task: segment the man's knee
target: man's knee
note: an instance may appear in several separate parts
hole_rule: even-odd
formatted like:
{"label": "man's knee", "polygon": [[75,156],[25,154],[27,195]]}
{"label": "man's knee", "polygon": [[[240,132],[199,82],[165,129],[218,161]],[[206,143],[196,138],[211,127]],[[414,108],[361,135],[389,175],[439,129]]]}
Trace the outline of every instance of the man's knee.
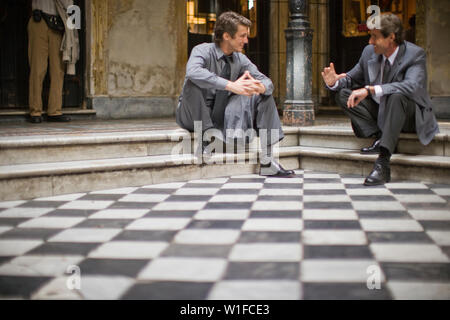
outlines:
{"label": "man's knee", "polygon": [[[414,108],[415,108],[415,104],[414,101],[407,96],[401,93],[396,93],[388,96],[386,100],[386,105],[389,106],[393,106],[393,111],[397,110],[398,111],[403,110],[406,112],[409,107]],[[404,108],[399,108],[402,107]]]}
{"label": "man's knee", "polygon": [[392,101],[399,102],[408,102],[409,98],[405,95],[401,93],[396,93],[389,95],[387,98],[387,102],[394,102]]}
{"label": "man's knee", "polygon": [[194,84],[193,84],[189,86],[185,86],[185,87],[182,93],[184,101],[185,100],[189,100],[189,101],[193,100],[204,99],[203,92],[202,88]]}
{"label": "man's knee", "polygon": [[262,108],[268,108],[272,110],[276,110],[276,104],[274,99],[272,95],[266,95],[268,96],[262,95],[255,95],[257,96],[253,96],[252,99],[251,103],[258,106],[258,110],[260,110]]}
{"label": "man's knee", "polygon": [[338,91],[335,98],[337,104],[342,107],[346,107],[347,105],[348,98],[349,98],[352,92],[352,90],[348,89],[342,89]]}

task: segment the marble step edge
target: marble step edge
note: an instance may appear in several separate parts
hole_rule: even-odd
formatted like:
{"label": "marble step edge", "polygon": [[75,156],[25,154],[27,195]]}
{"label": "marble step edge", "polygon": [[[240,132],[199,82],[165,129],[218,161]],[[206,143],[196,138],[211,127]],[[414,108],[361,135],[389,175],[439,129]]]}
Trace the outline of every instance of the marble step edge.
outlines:
{"label": "marble step edge", "polygon": [[[283,150],[283,156],[289,156],[293,153],[297,154],[300,156],[309,156],[323,158],[328,158],[336,160],[348,160],[369,162],[374,163],[378,156],[376,155],[364,155],[354,150],[348,149],[322,148],[317,147],[287,147],[283,149],[300,149],[298,150]],[[430,167],[450,169],[450,157],[443,156],[425,155],[397,154],[394,154],[391,159],[391,164],[404,165],[419,167]]]}
{"label": "marble step edge", "polygon": [[[183,139],[193,138],[194,134],[182,129],[176,129],[172,130],[142,131],[103,133],[82,133],[75,135],[57,135],[21,136],[9,136],[0,138],[0,150],[8,148],[12,149],[15,148],[50,146],[85,145],[106,144],[124,143],[145,142],[158,142],[165,141],[178,142]],[[338,128],[302,127],[282,127],[286,136],[299,135],[309,135],[326,136],[328,135],[354,137],[353,130],[346,128]],[[434,140],[442,142],[450,142],[450,138],[448,134],[439,134],[435,136]],[[418,140],[417,135],[402,133],[399,139],[406,140]]]}
{"label": "marble step edge", "polygon": [[[352,129],[347,127],[337,128],[325,128],[318,126],[312,127],[302,127],[298,128],[298,132],[301,136],[302,134],[307,135],[323,135],[344,136],[355,137]],[[400,139],[411,140],[418,140],[417,134],[412,133],[400,133]],[[450,141],[450,136],[445,133],[440,133],[434,136],[434,140],[441,141]]]}
{"label": "marble step edge", "polygon": [[[123,158],[86,160],[46,163],[11,165],[0,166],[0,179],[22,178],[57,175],[101,172],[140,169],[145,168],[160,168],[195,164],[202,165],[194,155],[190,154],[182,155],[163,155]],[[241,162],[250,161],[257,163],[257,157],[256,153],[247,153],[243,154],[222,154],[216,155],[210,159],[210,163],[226,163],[233,164]]]}
{"label": "marble step edge", "polygon": [[[154,167],[166,167],[199,164],[197,159],[191,154],[184,155],[166,155],[111,159],[72,161],[65,162],[32,164],[10,165],[0,166],[0,179],[24,178],[42,176],[70,174],[99,172],[138,169]],[[373,163],[377,156],[375,155],[362,155],[351,150],[326,148],[304,147],[283,147],[275,150],[275,154],[281,158],[298,157],[304,156],[318,158],[326,158],[336,160],[341,160],[360,161]],[[450,170],[450,160],[448,157],[434,156],[416,156],[397,154],[390,159],[392,164],[434,168],[442,168]],[[257,152],[248,152],[250,153],[232,154],[220,154],[216,155],[210,159],[209,163],[233,165],[237,163],[257,163]]]}
{"label": "marble step edge", "polygon": [[[73,107],[71,108],[63,108],[63,114],[68,115],[96,115],[96,110],[92,109],[75,108]],[[29,115],[29,111],[27,110],[13,109],[7,109],[3,110],[0,110],[0,116],[27,116]],[[43,110],[42,114],[45,115],[47,114],[47,110]]]}
{"label": "marble step edge", "polygon": [[0,138],[0,148],[19,148],[28,147],[51,146],[83,145],[98,144],[130,143],[139,142],[180,141],[178,140],[188,138],[190,137],[189,131],[181,130],[167,130],[163,131],[135,131],[131,132],[97,133],[82,133],[74,135],[58,135],[22,136],[12,136]]}
{"label": "marble step edge", "polygon": [[[182,129],[176,129],[172,130],[163,130],[120,132],[114,132],[84,133],[65,135],[47,135],[25,136],[8,136],[0,138],[0,150],[3,148],[17,148],[28,147],[51,146],[83,145],[96,144],[132,143],[135,142],[154,142],[167,141],[178,142],[182,139],[194,138],[194,134]],[[297,128],[287,127],[289,128],[283,128],[285,135],[293,135],[298,134]]]}

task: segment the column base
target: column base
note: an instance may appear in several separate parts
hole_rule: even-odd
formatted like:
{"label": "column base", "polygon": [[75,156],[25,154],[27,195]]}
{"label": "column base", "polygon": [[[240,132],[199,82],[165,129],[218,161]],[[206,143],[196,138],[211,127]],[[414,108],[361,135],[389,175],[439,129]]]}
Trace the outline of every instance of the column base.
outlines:
{"label": "column base", "polygon": [[315,116],[314,109],[314,105],[312,104],[285,103],[283,113],[283,124],[289,126],[310,126],[314,125]]}

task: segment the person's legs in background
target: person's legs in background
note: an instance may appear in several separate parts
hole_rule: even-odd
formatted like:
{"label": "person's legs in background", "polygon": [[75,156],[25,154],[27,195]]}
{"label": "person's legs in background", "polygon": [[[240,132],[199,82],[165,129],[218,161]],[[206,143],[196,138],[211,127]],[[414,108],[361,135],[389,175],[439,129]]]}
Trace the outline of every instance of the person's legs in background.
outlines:
{"label": "person's legs in background", "polygon": [[62,54],[60,50],[63,35],[57,31],[48,28],[48,48],[50,67],[50,88],[47,114],[48,114],[47,121],[52,121],[65,122],[70,121],[70,118],[62,115],[62,97],[65,71],[64,68],[64,64],[62,60]]}
{"label": "person's legs in background", "polygon": [[35,22],[31,17],[28,24],[28,55],[30,68],[29,87],[29,103],[31,122],[34,123],[38,123],[42,121],[42,93],[43,81],[47,72],[48,60],[48,34],[47,30],[48,28],[45,21]]}

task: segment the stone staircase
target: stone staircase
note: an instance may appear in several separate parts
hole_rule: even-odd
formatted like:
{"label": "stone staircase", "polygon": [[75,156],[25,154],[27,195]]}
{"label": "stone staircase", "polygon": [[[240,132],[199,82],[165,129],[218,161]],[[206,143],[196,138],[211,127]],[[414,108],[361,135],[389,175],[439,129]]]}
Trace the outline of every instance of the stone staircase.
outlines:
{"label": "stone staircase", "polygon": [[[197,159],[192,154],[196,143],[188,132],[180,129],[152,130],[114,130],[110,132],[89,132],[72,134],[20,135],[0,136],[0,201],[32,198],[131,186],[138,186],[177,181],[235,175],[257,173],[259,169],[257,162],[257,141],[253,142],[247,152],[242,153],[230,152],[216,155],[212,157],[209,164],[199,164]],[[347,173],[365,176],[371,171],[376,155],[359,155],[359,149],[372,143],[370,139],[363,140],[355,138],[348,122],[340,118],[328,118],[317,121],[317,125],[312,127],[284,127],[285,138],[276,150],[282,164],[289,169],[307,169],[331,172]],[[416,180],[437,183],[450,183],[450,124],[444,123],[443,133],[439,134],[429,146],[423,147],[413,134],[402,134],[399,144],[399,153],[392,157],[391,167],[393,180]]]}

